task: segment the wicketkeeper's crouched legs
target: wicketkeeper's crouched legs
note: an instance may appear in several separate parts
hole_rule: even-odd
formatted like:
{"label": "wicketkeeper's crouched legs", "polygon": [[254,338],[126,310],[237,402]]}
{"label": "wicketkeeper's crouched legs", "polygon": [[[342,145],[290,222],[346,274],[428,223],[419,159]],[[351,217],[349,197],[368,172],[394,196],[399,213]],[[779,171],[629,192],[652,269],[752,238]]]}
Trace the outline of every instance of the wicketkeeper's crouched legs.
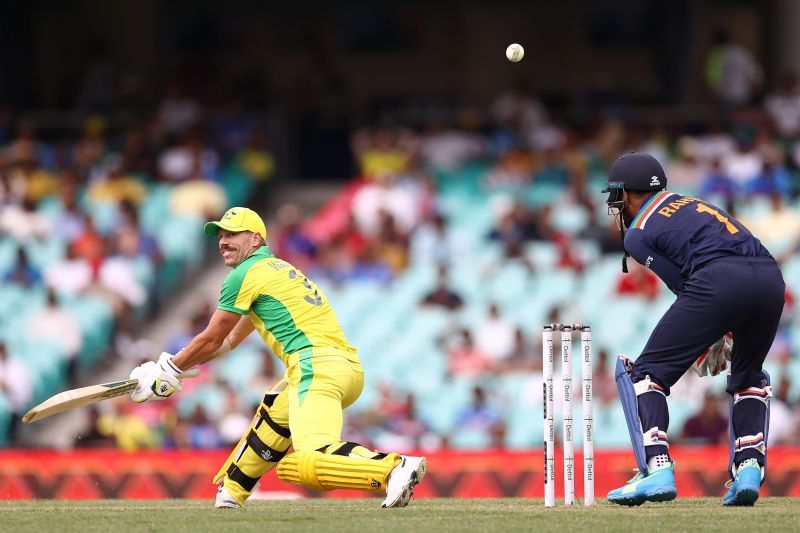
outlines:
{"label": "wicketkeeper's crouched legs", "polygon": [[259,479],[283,459],[291,445],[291,435],[288,426],[288,401],[285,393],[275,395],[267,393],[259,407],[253,421],[245,434],[230,455],[214,479],[214,483],[222,482],[227,492],[242,506],[252,492]]}

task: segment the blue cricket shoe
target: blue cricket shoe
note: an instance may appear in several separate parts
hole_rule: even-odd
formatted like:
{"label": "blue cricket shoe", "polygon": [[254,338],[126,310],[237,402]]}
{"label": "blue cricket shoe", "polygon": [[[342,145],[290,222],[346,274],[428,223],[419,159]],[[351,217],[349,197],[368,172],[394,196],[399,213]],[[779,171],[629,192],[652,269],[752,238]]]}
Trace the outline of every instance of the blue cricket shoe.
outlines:
{"label": "blue cricket shoe", "polygon": [[670,462],[660,467],[650,470],[646,477],[640,472],[623,486],[608,493],[607,498],[609,502],[629,506],[638,506],[648,501],[655,502],[662,502],[674,500],[678,494],[674,476],[674,462]]}
{"label": "blue cricket shoe", "polygon": [[760,488],[762,476],[761,473],[761,468],[756,459],[748,459],[739,464],[734,481],[730,481],[725,485],[730,488],[724,497],[723,505],[728,506],[753,506],[759,497]]}

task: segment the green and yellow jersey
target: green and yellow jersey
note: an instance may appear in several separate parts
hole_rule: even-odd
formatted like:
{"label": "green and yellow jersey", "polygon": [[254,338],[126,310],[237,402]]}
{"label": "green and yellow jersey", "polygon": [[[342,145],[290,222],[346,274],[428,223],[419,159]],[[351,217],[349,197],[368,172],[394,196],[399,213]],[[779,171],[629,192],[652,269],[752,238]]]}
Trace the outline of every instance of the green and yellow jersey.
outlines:
{"label": "green and yellow jersey", "polygon": [[289,355],[306,349],[323,348],[334,348],[350,353],[355,361],[355,350],[346,338],[331,306],[319,288],[304,276],[302,272],[287,262],[273,256],[267,246],[263,246],[236,266],[223,283],[218,308],[227,311],[248,316],[263,340],[288,367]]}

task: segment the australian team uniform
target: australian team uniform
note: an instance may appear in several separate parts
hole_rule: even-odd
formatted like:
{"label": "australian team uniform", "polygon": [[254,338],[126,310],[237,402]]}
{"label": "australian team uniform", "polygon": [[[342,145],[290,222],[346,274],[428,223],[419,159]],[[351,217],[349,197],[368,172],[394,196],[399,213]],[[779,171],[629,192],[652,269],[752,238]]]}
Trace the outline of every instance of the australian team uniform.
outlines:
{"label": "australian team uniform", "polygon": [[657,274],[678,297],[656,326],[630,374],[631,381],[636,383],[649,378],[657,395],[643,394],[638,397],[643,429],[658,427],[645,444],[648,456],[666,452],[666,434],[668,419],[665,402],[657,400],[659,394],[663,397],[706,349],[729,331],[733,334],[730,375],[727,390],[732,399],[732,446],[735,450],[737,463],[748,458],[757,458],[763,466],[766,444],[766,409],[769,392],[769,378],[761,368],[776,334],[784,303],[785,284],[777,263],[763,245],[738,221],[722,210],[697,198],[662,191],[654,194],[642,207],[628,226],[624,240],[625,249],[634,258]]}
{"label": "australian team uniform", "polygon": [[[227,490],[242,504],[263,474],[278,463],[277,475],[282,479],[318,490],[341,488],[384,490],[388,474],[400,460],[398,455],[374,452],[354,443],[342,442],[343,410],[358,398],[363,388],[363,371],[356,352],[345,336],[333,310],[321,290],[294,266],[272,255],[268,247],[264,245],[231,270],[223,284],[217,308],[248,317],[263,340],[286,365],[286,389],[276,395],[266,395],[251,426],[216,477],[215,482],[223,481]],[[295,453],[287,453],[291,444]]]}

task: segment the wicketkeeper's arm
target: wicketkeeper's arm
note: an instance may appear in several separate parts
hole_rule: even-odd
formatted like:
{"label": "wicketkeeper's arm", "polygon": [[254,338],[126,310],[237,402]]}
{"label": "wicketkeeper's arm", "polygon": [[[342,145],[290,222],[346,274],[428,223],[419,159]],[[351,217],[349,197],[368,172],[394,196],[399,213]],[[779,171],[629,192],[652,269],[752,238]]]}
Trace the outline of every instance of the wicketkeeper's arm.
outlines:
{"label": "wicketkeeper's arm", "polygon": [[[222,354],[217,352],[228,342],[229,347],[225,347],[228,352],[233,345],[228,338],[242,318],[247,318],[239,314],[217,308],[212,316],[209,324],[204,331],[195,336],[187,346],[170,361],[183,372],[197,365],[205,363],[217,356]],[[246,334],[238,340],[237,345],[246,335]]]}

